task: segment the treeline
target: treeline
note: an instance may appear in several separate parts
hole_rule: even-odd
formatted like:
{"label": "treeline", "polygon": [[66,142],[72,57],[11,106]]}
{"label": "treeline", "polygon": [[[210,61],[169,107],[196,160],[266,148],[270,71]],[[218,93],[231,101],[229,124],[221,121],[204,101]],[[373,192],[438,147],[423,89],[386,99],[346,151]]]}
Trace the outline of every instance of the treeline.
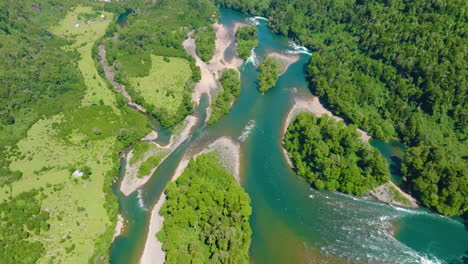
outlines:
{"label": "treeline", "polygon": [[237,53],[241,58],[245,60],[250,56],[251,52],[252,49],[257,47],[258,45],[258,38],[257,40],[258,29],[254,26],[243,26],[239,28],[238,28],[236,32],[236,49]]}
{"label": "treeline", "polygon": [[311,185],[317,189],[336,190],[343,193],[361,196],[366,192],[390,180],[387,164],[379,152],[362,142],[354,126],[345,126],[343,121],[336,121],[325,114],[319,118],[310,113],[300,113],[288,127],[284,140],[284,147],[288,152],[297,174],[306,178]]}
{"label": "treeline", "polygon": [[62,49],[68,42],[51,34],[48,30],[50,26],[64,17],[68,8],[80,1],[61,1],[55,0],[42,3],[36,1],[26,0],[13,1],[8,0],[0,2],[0,139],[0,186],[15,181],[22,176],[20,172],[13,172],[9,170],[9,157],[13,155],[16,142],[26,136],[26,132],[39,118],[53,115],[76,107],[83,95],[84,87],[84,80],[75,65],[78,58],[78,53]]}
{"label": "treeline", "polygon": [[138,103],[149,109],[152,114],[158,119],[163,127],[169,127],[180,121],[193,110],[191,99],[193,85],[186,85],[186,92],[184,96],[184,102],[180,107],[175,115],[171,115],[160,108],[147,103],[144,98],[138,95],[128,80],[132,77],[143,77],[149,74],[151,67],[151,54],[168,57],[179,57],[189,60],[192,73],[192,83],[198,82],[201,77],[199,68],[195,65],[195,61],[184,49],[182,43],[187,37],[188,30],[197,29],[201,32],[205,28],[203,38],[206,43],[202,48],[205,59],[209,57],[210,42],[215,39],[205,39],[210,33],[208,27],[218,19],[219,15],[217,9],[209,0],[196,1],[182,0],[175,1],[163,0],[159,1],[155,4],[147,1],[138,0],[130,3],[112,4],[107,9],[124,11],[132,10],[128,16],[128,20],[125,27],[115,27],[108,33],[109,37],[116,33],[117,38],[108,38],[106,42],[106,56],[109,64],[114,66],[116,70],[116,80],[126,85],[131,96]]}
{"label": "treeline", "polygon": [[233,104],[236,99],[240,95],[241,89],[241,84],[239,74],[236,70],[232,69],[226,69],[222,74],[220,78],[220,82],[223,90],[218,93],[214,102],[211,107],[212,112],[207,124],[213,124],[217,122],[222,116],[228,113]]}
{"label": "treeline", "polygon": [[279,64],[276,58],[267,56],[269,57],[265,57],[265,58],[259,66],[259,71],[260,71],[257,77],[258,86],[259,92],[263,93],[272,88],[275,86],[277,81],[279,77]]}
{"label": "treeline", "polygon": [[213,56],[214,56],[215,48],[215,32],[212,26],[206,26],[200,28],[195,31],[194,36],[195,41],[196,45],[196,52],[199,57],[204,61],[206,62],[210,61]]}
{"label": "treeline", "polygon": [[[286,35],[316,51],[312,56],[308,72],[312,92],[320,97],[330,110],[367,131],[376,138],[387,139],[398,136],[408,147],[422,149],[439,148],[447,157],[453,156],[454,167],[467,167],[468,145],[466,138],[468,131],[468,73],[466,51],[468,47],[466,13],[468,2],[461,0],[417,1],[350,1],[294,0],[290,1],[270,0],[217,0],[218,4],[245,12],[266,16],[273,31]],[[468,194],[466,184],[468,174],[464,171],[454,174],[444,172],[444,165],[436,163],[434,168],[441,176],[431,180],[420,170],[411,170],[412,175],[406,182],[407,187],[425,204],[444,214],[461,214],[468,210]],[[459,182],[464,186],[447,195],[447,182]],[[415,160],[408,155],[404,162],[408,168],[416,166]],[[421,191],[422,186],[419,181],[431,186],[432,190]],[[458,196],[465,197],[460,204]],[[436,198],[428,197],[429,193]]]}
{"label": "treeline", "polygon": [[247,194],[221,164],[217,152],[202,155],[191,161],[183,173],[177,181],[168,184],[166,191],[167,200],[162,207],[160,212],[164,219],[163,229],[156,235],[162,243],[162,247],[166,254],[166,264],[191,263],[249,263],[248,251],[250,246],[251,237],[251,231],[248,220],[251,213],[250,200]]}

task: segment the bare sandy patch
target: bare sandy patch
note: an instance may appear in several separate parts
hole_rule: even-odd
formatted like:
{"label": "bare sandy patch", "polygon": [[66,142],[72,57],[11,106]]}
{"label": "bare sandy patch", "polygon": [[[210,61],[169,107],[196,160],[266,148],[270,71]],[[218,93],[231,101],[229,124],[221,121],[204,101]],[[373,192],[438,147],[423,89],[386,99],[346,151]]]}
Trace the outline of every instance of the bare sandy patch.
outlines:
{"label": "bare sandy patch", "polygon": [[[203,154],[215,151],[218,151],[222,163],[230,172],[234,176],[239,183],[240,179],[240,145],[227,137],[221,137],[212,143],[207,147],[195,155],[185,154],[178,166],[171,180],[172,181],[176,181],[180,176],[188,165],[191,159],[195,159],[199,156]],[[162,248],[162,243],[157,239],[156,234],[162,229],[164,218],[159,213],[161,207],[167,199],[163,191],[158,201],[152,210],[149,230],[142,256],[140,260],[140,264],[162,264],[165,260],[165,254]]]}
{"label": "bare sandy patch", "polygon": [[[417,208],[419,207],[415,198],[401,190],[398,186],[391,181],[388,182],[368,192],[372,195],[377,199],[382,202],[396,205],[404,207]],[[403,197],[407,199],[407,203],[406,203],[396,200],[390,189],[392,187],[396,189]]]}
{"label": "bare sandy patch", "polygon": [[[300,96],[295,93],[293,98],[294,102],[293,106],[289,111],[285,120],[283,124],[283,138],[286,133],[287,129],[289,125],[294,119],[298,115],[303,112],[307,112],[312,113],[319,117],[323,115],[327,115],[339,121],[343,121],[343,119],[339,117],[334,115],[321,104],[318,97],[314,96],[310,93],[306,94]],[[360,135],[360,139],[364,142],[368,143],[371,138],[366,132],[358,128],[357,131]],[[287,153],[283,147],[283,152],[285,153],[288,163],[292,168],[292,164]]]}
{"label": "bare sandy patch", "polygon": [[118,214],[117,217],[117,221],[113,236],[112,242],[114,241],[117,236],[121,235],[124,229],[125,225],[125,221],[121,214]]}
{"label": "bare sandy patch", "polygon": [[280,74],[278,75],[282,75],[286,72],[290,65],[296,62],[300,59],[299,55],[295,54],[280,53],[280,52],[273,51],[269,51],[267,54],[267,56],[271,57],[276,58],[279,64]]}
{"label": "bare sandy patch", "polygon": [[[120,191],[126,196],[130,195],[133,192],[142,186],[148,181],[159,166],[159,165],[152,169],[149,174],[141,178],[137,177],[138,170],[139,166],[132,166],[129,161],[130,161],[133,154],[133,149],[127,155],[126,159],[127,161],[125,173],[120,186]],[[186,124],[183,130],[179,135],[171,137],[170,143],[165,146],[161,146],[156,143],[160,150],[165,150],[168,152],[163,159],[158,164],[162,164],[166,158],[172,154],[190,135],[192,130],[195,126],[198,120],[198,118],[192,115],[185,117]]]}

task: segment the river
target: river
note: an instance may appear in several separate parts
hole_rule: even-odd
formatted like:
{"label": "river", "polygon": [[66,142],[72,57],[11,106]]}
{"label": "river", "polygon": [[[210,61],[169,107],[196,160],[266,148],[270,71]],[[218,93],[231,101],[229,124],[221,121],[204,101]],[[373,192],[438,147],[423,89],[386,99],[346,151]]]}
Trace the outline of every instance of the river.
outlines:
{"label": "river", "polygon": [[[259,47],[254,51],[260,59],[269,51],[292,52],[300,54],[300,60],[294,64],[280,77],[276,86],[263,95],[258,92],[256,86],[257,70],[250,59],[241,68],[242,93],[230,112],[215,125],[206,126],[200,121],[190,138],[185,142],[162,163],[150,180],[143,188],[126,197],[118,191],[118,181],[113,189],[119,200],[121,213],[128,222],[125,233],[117,237],[111,248],[111,264],[137,263],[145,242],[151,208],[155,204],[185,151],[193,154],[220,136],[229,136],[241,143],[241,183],[252,199],[253,214],[250,221],[253,232],[251,250],[251,262],[257,264],[318,263],[463,263],[462,256],[468,249],[468,234],[460,218],[449,218],[440,216],[425,209],[407,209],[327,191],[317,191],[310,188],[306,182],[289,168],[281,152],[282,124],[293,103],[294,94],[309,93],[305,76],[305,69],[311,54],[305,49],[292,45],[287,38],[273,34],[268,28],[264,19],[258,18],[256,22],[259,30]],[[390,163],[392,178],[397,184],[401,183],[398,174],[399,159],[403,154],[403,148],[396,143],[373,141],[372,145],[381,151]],[[221,9],[221,23],[232,28],[234,22],[245,22],[248,16],[228,9]],[[205,119],[206,100],[205,96],[195,111],[201,121]]]}

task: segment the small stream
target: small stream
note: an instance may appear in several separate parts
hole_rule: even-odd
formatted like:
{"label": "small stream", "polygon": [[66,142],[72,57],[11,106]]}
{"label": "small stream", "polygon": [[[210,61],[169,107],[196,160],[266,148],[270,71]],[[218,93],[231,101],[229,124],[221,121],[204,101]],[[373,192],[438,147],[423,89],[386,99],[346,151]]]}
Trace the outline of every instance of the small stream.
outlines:
{"label": "small stream", "polygon": [[[295,46],[286,38],[271,33],[264,19],[257,19],[259,32],[259,46],[254,52],[260,59],[269,51],[298,53],[301,59],[294,64],[279,79],[276,87],[262,95],[257,91],[256,82],[257,68],[248,61],[241,68],[242,93],[230,113],[216,124],[208,127],[199,121],[190,138],[185,142],[163,162],[145,186],[125,198],[119,191],[120,181],[115,184],[114,191],[118,198],[122,215],[128,221],[125,233],[117,237],[111,248],[111,263],[118,264],[138,263],[146,239],[150,212],[173,173],[184,152],[194,153],[221,136],[228,136],[241,143],[241,183],[252,199],[253,213],[250,222],[253,232],[251,250],[251,262],[257,264],[310,263],[463,263],[462,256],[468,249],[468,234],[459,218],[445,218],[424,209],[407,209],[327,191],[317,191],[310,188],[306,182],[289,168],[281,152],[281,129],[285,116],[292,105],[292,98],[297,94],[309,93],[305,76],[305,68],[310,58],[310,52],[304,48]],[[393,180],[401,185],[398,169],[405,148],[396,141],[387,143],[375,140],[371,144],[381,152],[389,162]],[[221,9],[221,23],[231,28],[236,21],[245,22],[248,16],[228,9]],[[204,121],[208,98],[202,97],[201,103],[194,111]]]}

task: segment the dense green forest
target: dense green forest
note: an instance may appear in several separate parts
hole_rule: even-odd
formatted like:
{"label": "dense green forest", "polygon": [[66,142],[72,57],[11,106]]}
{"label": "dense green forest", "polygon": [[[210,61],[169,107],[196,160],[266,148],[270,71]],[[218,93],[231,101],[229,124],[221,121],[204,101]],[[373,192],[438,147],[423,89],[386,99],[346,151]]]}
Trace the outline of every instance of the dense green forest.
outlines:
{"label": "dense green forest", "polygon": [[[59,0],[43,1],[22,0],[16,1],[7,0],[0,3],[0,184],[1,191],[0,198],[0,263],[35,263],[39,260],[76,263],[76,255],[81,256],[81,263],[89,257],[99,261],[108,261],[108,251],[119,206],[111,188],[112,179],[117,174],[119,151],[146,134],[148,128],[146,118],[122,104],[98,76],[88,49],[93,43],[93,38],[87,38],[110,23],[98,15],[102,12],[103,4],[92,1]],[[74,30],[79,33],[71,37],[60,34],[62,22],[66,19],[93,20],[88,30],[66,23],[64,31]],[[80,168],[86,174],[80,179],[71,179],[69,169]],[[87,213],[93,213],[93,221],[99,220],[101,228],[95,228]],[[85,181],[88,197],[83,197],[80,186]],[[88,8],[77,8],[84,3]],[[98,204],[88,203],[87,198]],[[82,204],[76,206],[77,198]],[[60,158],[54,158],[58,151]]]}
{"label": "dense green forest", "polygon": [[72,5],[73,1],[51,1],[39,4],[27,0],[17,1],[8,1],[0,2],[0,135],[0,186],[18,179],[22,176],[20,172],[13,172],[9,170],[9,156],[13,153],[12,149],[18,140],[26,136],[26,132],[39,118],[53,115],[76,107],[80,102],[84,89],[83,79],[75,65],[77,59],[79,55],[75,52],[61,49],[68,42],[53,35],[48,31],[48,27],[65,16],[66,12],[61,9]]}
{"label": "dense green forest", "polygon": [[194,34],[195,41],[196,45],[196,50],[197,54],[202,60],[206,62],[210,61],[213,56],[214,56],[215,48],[215,32],[212,26],[205,26],[207,27],[202,27],[196,30]]}
{"label": "dense green forest", "polygon": [[[468,131],[468,86],[467,49],[468,45],[466,13],[468,2],[461,0],[417,1],[353,1],[293,0],[289,1],[271,0],[217,0],[219,5],[269,18],[269,25],[274,32],[286,35],[316,51],[312,56],[308,70],[311,89],[330,110],[367,131],[374,137],[384,139],[398,137],[410,148],[409,153],[436,148],[457,168],[467,167],[468,145],[466,138]],[[411,173],[411,177],[407,177],[406,186],[424,204],[444,214],[461,214],[468,209],[467,170],[447,174],[443,162],[433,162],[432,166],[439,177],[429,177],[422,169],[412,169],[403,173]],[[404,162],[404,168],[417,168],[416,159],[408,155]],[[454,189],[448,182],[457,182],[461,187]]]}
{"label": "dense green forest", "polygon": [[0,263],[21,263],[34,264],[45,251],[43,244],[39,241],[27,240],[34,234],[38,235],[43,231],[49,230],[50,226],[48,222],[49,218],[49,213],[41,209],[40,197],[38,190],[30,190],[32,191],[22,193],[14,198],[10,198],[8,201],[0,203]]}
{"label": "dense green forest", "polygon": [[297,174],[306,178],[308,182],[318,189],[336,190],[345,193],[361,196],[366,192],[390,180],[387,165],[380,153],[361,141],[359,135],[354,126],[345,126],[344,122],[335,120],[326,115],[319,118],[310,113],[300,113],[289,126],[285,135],[284,146],[288,152]]}
{"label": "dense green forest", "polygon": [[275,86],[279,76],[279,64],[276,58],[272,57],[266,57],[259,66],[258,68],[260,72],[259,73],[257,77],[259,91],[263,93],[272,88]]}
{"label": "dense green forest", "polygon": [[[110,64],[115,66],[117,72],[116,79],[127,86],[128,92],[137,103],[142,105],[152,113],[160,122],[163,127],[168,127],[177,123],[193,110],[191,99],[193,84],[200,79],[200,71],[194,60],[184,49],[182,43],[187,37],[187,33],[191,30],[196,29],[195,37],[198,44],[204,44],[196,51],[202,54],[204,60],[211,56],[214,45],[214,32],[209,30],[211,24],[215,22],[219,16],[217,8],[209,0],[196,1],[182,0],[178,1],[160,0],[155,4],[141,0],[126,4],[132,11],[128,16],[128,20],[125,27],[114,27],[117,38],[107,38],[106,43],[106,57]],[[187,83],[183,102],[180,106],[176,114],[172,116],[166,112],[161,107],[153,105],[145,101],[130,84],[129,79],[133,77],[143,77],[148,75],[151,69],[151,54],[161,56],[184,58],[190,62],[192,73],[192,83]],[[123,8],[115,2],[110,10],[119,10]],[[115,33],[110,31],[107,35],[111,36]]]}
{"label": "dense green forest", "polygon": [[239,28],[238,28],[236,32],[236,49],[237,53],[241,58],[245,60],[250,56],[251,52],[252,49],[257,47],[258,45],[258,38],[257,40],[258,29],[254,26],[243,26]]}
{"label": "dense green forest", "polygon": [[240,94],[241,90],[241,86],[239,74],[236,70],[232,69],[228,69],[223,72],[221,76],[220,81],[223,90],[218,93],[214,102],[211,106],[212,113],[206,124],[213,124],[217,122],[222,116],[229,112],[230,109],[235,100]]}
{"label": "dense green forest", "polygon": [[164,219],[163,229],[157,235],[162,244],[163,249],[166,253],[166,263],[170,264],[187,263],[232,263],[245,264],[249,263],[249,252],[251,231],[248,220],[251,213],[250,201],[249,197],[225,168],[221,164],[217,152],[213,153],[204,154],[191,161],[183,173],[177,181],[169,183],[166,190],[167,199],[160,211]]}

